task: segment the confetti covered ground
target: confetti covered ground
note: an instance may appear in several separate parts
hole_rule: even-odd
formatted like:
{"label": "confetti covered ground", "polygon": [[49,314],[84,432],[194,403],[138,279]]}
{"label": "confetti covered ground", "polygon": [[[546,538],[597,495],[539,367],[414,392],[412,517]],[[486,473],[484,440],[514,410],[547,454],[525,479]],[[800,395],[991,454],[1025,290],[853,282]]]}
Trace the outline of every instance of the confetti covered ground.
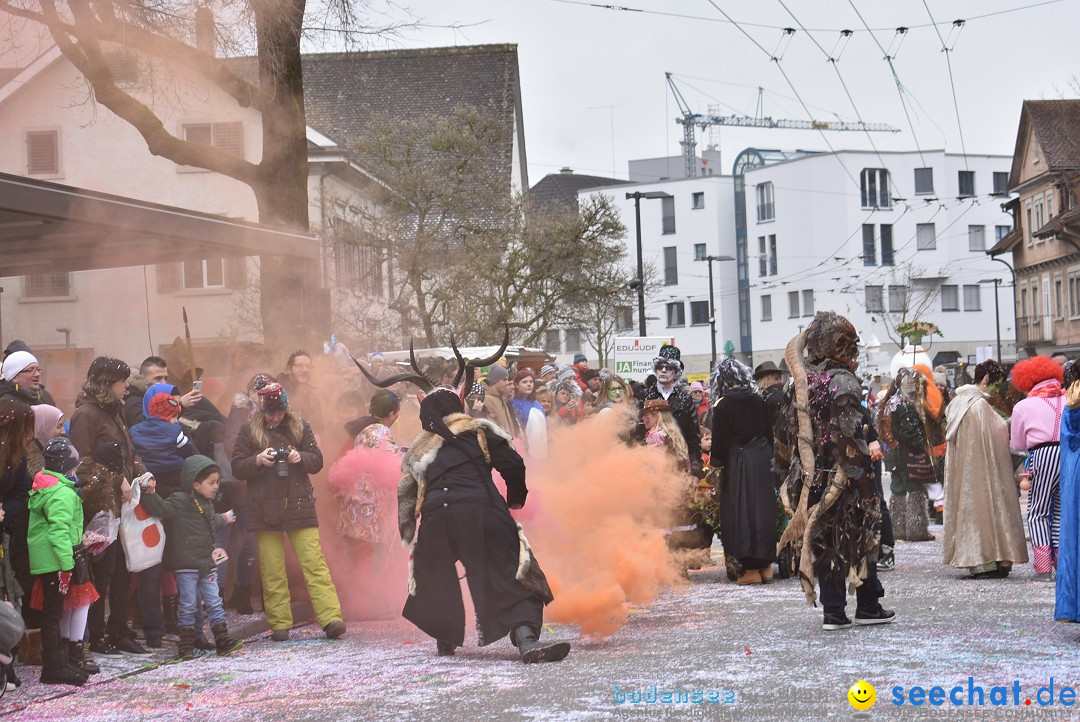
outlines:
{"label": "confetti covered ground", "polygon": [[[694,573],[688,586],[666,592],[646,609],[632,609],[627,626],[603,641],[579,639],[573,626],[548,627],[544,633],[574,641],[571,657],[559,664],[524,666],[507,640],[480,650],[470,645],[452,658],[435,658],[433,643],[402,620],[352,623],[345,639],[329,642],[314,624],[293,631],[292,642],[274,643],[260,634],[232,658],[209,656],[179,664],[161,664],[173,649],[169,643],[152,661],[101,660],[105,671],[82,689],[38,685],[36,668],[23,670],[26,685],[0,699],[0,714],[14,720],[162,720],[597,719],[701,717],[756,720],[841,718],[978,719],[1076,718],[1080,713],[1060,706],[1023,705],[1053,678],[1058,695],[1062,685],[1080,686],[1080,626],[1052,622],[1053,584],[1033,580],[1030,564],[1019,568],[1006,580],[974,580],[940,564],[941,543],[899,544],[896,570],[882,574],[887,605],[898,610],[894,625],[822,632],[820,611],[806,606],[795,579],[754,587],[736,587],[715,566]],[[1021,682],[1020,706],[991,707],[892,706],[892,687],[967,685],[969,675],[989,696],[992,686]],[[734,703],[616,703],[616,688],[625,695],[652,689],[734,692]],[[868,712],[856,714],[847,701],[847,688],[862,678],[877,687],[878,703]]]}

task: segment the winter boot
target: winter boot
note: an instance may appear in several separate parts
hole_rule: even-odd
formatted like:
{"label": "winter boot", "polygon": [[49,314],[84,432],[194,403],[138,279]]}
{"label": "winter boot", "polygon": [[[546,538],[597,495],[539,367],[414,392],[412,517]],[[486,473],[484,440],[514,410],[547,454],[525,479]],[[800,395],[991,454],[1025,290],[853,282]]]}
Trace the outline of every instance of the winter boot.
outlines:
{"label": "winter boot", "polygon": [[43,664],[43,646],[41,633],[41,629],[26,629],[23,639],[19,646],[19,659],[24,665],[39,666]]}
{"label": "winter boot", "polygon": [[220,622],[211,626],[211,630],[214,635],[217,655],[223,656],[239,650],[243,648],[243,643],[229,637],[226,622]]}
{"label": "winter boot", "polygon": [[930,504],[924,490],[909,493],[908,508],[908,519],[907,530],[908,540],[916,542],[934,540],[935,538],[929,531],[930,516],[929,512]]}
{"label": "winter boot", "polygon": [[43,665],[40,680],[42,684],[65,684],[77,686],[83,686],[87,679],[87,675],[67,665],[67,650],[62,641],[58,629],[54,628],[43,628],[42,633]]}
{"label": "winter boot", "polygon": [[179,634],[178,613],[178,595],[169,595],[163,597],[162,602],[165,630],[168,634]]}
{"label": "winter boot", "polygon": [[511,633],[511,641],[518,647],[521,659],[525,663],[536,663],[560,661],[567,656],[570,650],[570,644],[565,642],[554,642],[544,643],[539,641],[537,634],[530,626],[522,625],[513,629]]}
{"label": "winter boot", "polygon": [[100,672],[100,668],[95,664],[85,660],[83,652],[83,647],[81,642],[68,641],[67,645],[69,664],[87,674],[96,674]]}
{"label": "winter boot", "polygon": [[251,584],[244,585],[236,584],[234,586],[232,594],[226,604],[226,608],[233,609],[240,614],[249,615],[254,613],[251,603]]}
{"label": "winter boot", "polygon": [[177,660],[189,660],[194,658],[194,647],[195,629],[192,627],[181,627],[179,630],[179,640],[177,650]]}
{"label": "winter boot", "polygon": [[195,634],[193,644],[195,650],[202,651],[213,651],[216,649],[216,645],[206,639],[201,629],[197,629]]}

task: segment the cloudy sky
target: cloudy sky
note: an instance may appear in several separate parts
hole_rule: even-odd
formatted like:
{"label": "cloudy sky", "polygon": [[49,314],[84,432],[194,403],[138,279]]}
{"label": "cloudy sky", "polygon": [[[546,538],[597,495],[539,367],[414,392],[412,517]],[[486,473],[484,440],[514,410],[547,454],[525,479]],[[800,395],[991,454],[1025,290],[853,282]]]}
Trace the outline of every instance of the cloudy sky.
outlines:
{"label": "cloudy sky", "polygon": [[[1079,96],[1074,77],[1080,73],[1074,33],[1080,25],[1080,3],[1072,0],[905,0],[897,2],[858,0],[611,0],[612,6],[636,10],[605,9],[581,0],[406,0],[406,5],[432,25],[458,24],[460,28],[411,29],[388,47],[426,47],[491,43],[518,44],[530,184],[566,165],[582,173],[626,177],[628,159],[678,154],[682,128],[674,122],[678,109],[665,80],[665,72],[673,72],[689,105],[698,113],[715,106],[721,115],[755,112],[759,86],[764,88],[764,112],[774,118],[862,120],[900,128],[902,133],[872,135],[878,149],[937,149],[975,154],[1011,154],[1022,100]],[[725,174],[738,151],[748,146],[815,149],[872,148],[866,133],[769,130],[722,127],[712,133],[722,151]],[[905,90],[903,103],[882,48],[894,57],[893,67]],[[699,149],[711,140],[699,133]],[[904,36],[895,33],[900,26],[910,28]],[[854,31],[843,43],[841,30]],[[952,25],[958,18],[966,21],[961,29]]]}

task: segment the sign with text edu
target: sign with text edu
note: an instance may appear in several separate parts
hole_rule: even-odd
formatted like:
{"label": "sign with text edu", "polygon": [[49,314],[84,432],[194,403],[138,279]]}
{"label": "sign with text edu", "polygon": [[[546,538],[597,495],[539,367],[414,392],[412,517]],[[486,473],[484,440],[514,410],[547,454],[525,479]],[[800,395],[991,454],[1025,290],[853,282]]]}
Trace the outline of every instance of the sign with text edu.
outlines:
{"label": "sign with text edu", "polygon": [[649,375],[653,373],[652,363],[654,358],[658,356],[660,348],[665,345],[674,345],[674,337],[631,337],[629,338],[615,338],[614,346],[615,373],[624,378],[642,381]]}

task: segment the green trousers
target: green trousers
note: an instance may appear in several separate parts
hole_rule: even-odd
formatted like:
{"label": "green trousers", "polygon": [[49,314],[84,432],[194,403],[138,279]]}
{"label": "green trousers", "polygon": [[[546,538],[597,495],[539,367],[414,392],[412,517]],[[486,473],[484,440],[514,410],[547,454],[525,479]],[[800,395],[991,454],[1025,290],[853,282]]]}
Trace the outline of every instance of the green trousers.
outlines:
{"label": "green trousers", "polygon": [[300,564],[319,625],[324,628],[332,622],[342,620],[339,599],[322,552],[318,529],[313,527],[286,531],[255,532],[258,548],[266,619],[272,630],[289,630],[293,625],[291,604],[284,552],[284,536],[287,535],[294,552]]}

